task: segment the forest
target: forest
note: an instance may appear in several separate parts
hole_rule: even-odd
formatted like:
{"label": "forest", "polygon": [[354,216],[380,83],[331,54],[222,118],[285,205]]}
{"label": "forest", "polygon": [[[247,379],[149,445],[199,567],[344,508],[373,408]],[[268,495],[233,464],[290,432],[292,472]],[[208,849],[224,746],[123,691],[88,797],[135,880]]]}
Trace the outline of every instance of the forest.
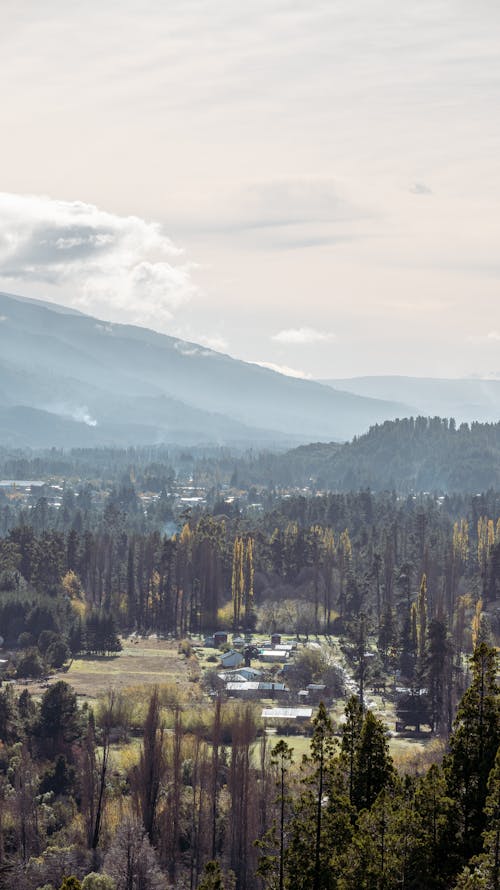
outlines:
{"label": "forest", "polygon": [[[311,495],[267,489],[257,514],[245,499],[227,499],[216,483],[204,506],[179,507],[174,492],[182,459],[124,453],[114,473],[96,474],[97,452],[77,456],[89,465],[89,478],[68,482],[57,505],[34,489],[27,500],[5,497],[0,512],[0,632],[3,638],[0,713],[0,886],[32,890],[115,888],[119,890],[235,888],[239,890],[367,888],[498,888],[499,880],[500,717],[497,683],[497,645],[500,633],[500,496],[492,488],[482,494],[419,495],[365,490]],[[298,640],[338,645],[358,691],[352,696],[330,670],[330,698],[315,708],[306,749],[293,738],[267,734],[257,705],[226,698],[209,669],[200,675],[195,646],[217,629],[247,637],[278,631]],[[67,667],[75,659],[97,659],[104,673],[131,635],[177,643],[190,678],[187,688],[166,683],[146,685],[140,693],[112,688],[83,702],[76,696]],[[368,705],[368,688],[382,688],[404,730],[436,740],[436,747],[411,766],[393,759],[387,725]],[[325,681],[328,665],[306,647],[290,675],[290,686]],[[235,474],[234,456],[196,457],[209,485],[215,459]],[[144,508],[142,492],[156,488],[158,497]],[[77,459],[54,454],[49,460]],[[11,454],[6,460],[32,460]]]}

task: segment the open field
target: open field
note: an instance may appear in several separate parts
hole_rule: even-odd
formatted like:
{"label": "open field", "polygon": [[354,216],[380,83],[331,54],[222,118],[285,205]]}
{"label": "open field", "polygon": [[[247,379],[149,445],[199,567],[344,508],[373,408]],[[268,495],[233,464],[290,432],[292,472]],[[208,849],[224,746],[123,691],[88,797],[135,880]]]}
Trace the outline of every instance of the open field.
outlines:
{"label": "open field", "polygon": [[[110,689],[122,690],[126,688],[159,684],[176,684],[188,697],[194,684],[190,683],[187,659],[178,652],[178,643],[174,641],[163,641],[155,639],[138,639],[138,641],[123,639],[123,651],[114,655],[98,657],[94,656],[82,657],[72,660],[68,670],[53,675],[49,681],[49,686],[61,678],[72,686],[79,697],[93,699]],[[31,693],[36,694],[44,691],[45,685],[31,681],[28,687]],[[17,683],[20,690],[25,684]]]}
{"label": "open field", "polygon": [[166,683],[176,684],[187,692],[189,685],[186,658],[178,653],[178,646],[176,642],[142,639],[135,642],[124,640],[122,652],[114,656],[98,658],[85,657],[73,660],[65,678],[73,687],[78,695],[93,698],[111,688],[121,690],[131,686],[152,685]]}

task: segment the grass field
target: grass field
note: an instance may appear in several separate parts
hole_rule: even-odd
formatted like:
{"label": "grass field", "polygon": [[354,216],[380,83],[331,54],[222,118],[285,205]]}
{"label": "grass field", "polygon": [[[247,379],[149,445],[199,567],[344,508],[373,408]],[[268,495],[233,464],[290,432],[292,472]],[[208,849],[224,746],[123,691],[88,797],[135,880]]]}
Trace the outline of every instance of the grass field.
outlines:
{"label": "grass field", "polygon": [[[93,700],[110,689],[122,690],[131,687],[166,684],[175,684],[187,697],[191,697],[193,683],[189,682],[189,667],[186,657],[178,653],[178,643],[174,641],[164,641],[153,639],[128,640],[124,638],[122,651],[114,655],[98,657],[94,656],[73,659],[67,671],[55,674],[49,679],[49,685],[61,679],[71,684],[78,696],[85,699]],[[31,693],[36,695],[44,691],[45,685],[31,681],[28,687]],[[19,689],[25,684],[18,684]]]}

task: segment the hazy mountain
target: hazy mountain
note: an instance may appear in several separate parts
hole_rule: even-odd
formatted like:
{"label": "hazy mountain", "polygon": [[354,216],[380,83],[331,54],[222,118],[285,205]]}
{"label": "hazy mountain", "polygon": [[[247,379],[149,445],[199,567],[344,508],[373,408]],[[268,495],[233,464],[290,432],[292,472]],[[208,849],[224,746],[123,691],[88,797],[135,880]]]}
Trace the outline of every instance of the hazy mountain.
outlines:
{"label": "hazy mountain", "polygon": [[53,304],[0,294],[0,407],[13,409],[22,406],[46,413],[31,415],[31,424],[26,425],[27,414],[3,413],[0,419],[0,441],[41,444],[50,415],[76,423],[76,427],[53,422],[54,444],[67,445],[81,429],[84,443],[205,442],[247,443],[347,439],[380,421],[410,413],[404,405],[351,394],[314,382],[288,377],[250,363],[243,362],[198,345],[140,327],[110,323]]}
{"label": "hazy mountain", "polygon": [[412,413],[429,416],[454,417],[458,423],[475,421],[494,422],[500,420],[500,381],[469,378],[461,379],[422,378],[395,376],[375,376],[346,379],[336,379],[321,381],[325,384],[365,397],[399,401],[415,406]]}

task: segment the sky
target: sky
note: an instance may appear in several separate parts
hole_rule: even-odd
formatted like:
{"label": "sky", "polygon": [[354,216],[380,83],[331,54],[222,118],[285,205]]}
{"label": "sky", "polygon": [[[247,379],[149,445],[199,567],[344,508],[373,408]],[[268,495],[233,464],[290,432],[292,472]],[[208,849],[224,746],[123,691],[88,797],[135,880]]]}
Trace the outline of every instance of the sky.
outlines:
{"label": "sky", "polygon": [[105,319],[143,325],[303,377],[330,378],[383,374],[451,377],[500,375],[500,5],[495,0],[257,0],[245,4],[229,0],[64,0],[2,0],[0,7],[0,290],[67,304]]}

